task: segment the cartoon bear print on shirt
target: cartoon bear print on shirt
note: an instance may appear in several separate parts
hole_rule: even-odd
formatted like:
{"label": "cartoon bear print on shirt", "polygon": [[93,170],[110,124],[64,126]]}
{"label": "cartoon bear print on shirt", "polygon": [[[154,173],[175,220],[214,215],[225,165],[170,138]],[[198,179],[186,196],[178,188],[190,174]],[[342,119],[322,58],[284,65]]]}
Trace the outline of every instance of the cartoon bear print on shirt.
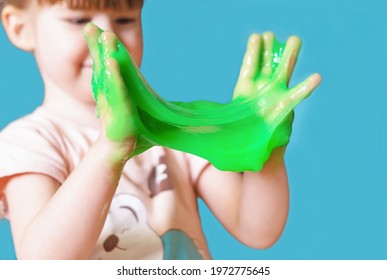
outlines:
{"label": "cartoon bear print on shirt", "polygon": [[[91,256],[92,259],[202,259],[201,255],[198,251],[194,243],[183,231],[174,229],[169,230],[161,237],[156,234],[148,224],[148,211],[142,200],[136,196],[128,193],[119,193],[114,196],[106,222],[96,247]],[[154,166],[149,174],[148,181],[148,187],[152,198],[164,191],[173,191],[173,186],[169,180],[167,164],[164,155],[158,159],[158,164]]]}
{"label": "cartoon bear print on shirt", "polygon": [[106,222],[96,247],[91,256],[92,259],[163,259],[163,246],[160,238],[149,226],[147,222],[147,210],[143,202],[137,197],[131,194],[121,193],[114,196]]}

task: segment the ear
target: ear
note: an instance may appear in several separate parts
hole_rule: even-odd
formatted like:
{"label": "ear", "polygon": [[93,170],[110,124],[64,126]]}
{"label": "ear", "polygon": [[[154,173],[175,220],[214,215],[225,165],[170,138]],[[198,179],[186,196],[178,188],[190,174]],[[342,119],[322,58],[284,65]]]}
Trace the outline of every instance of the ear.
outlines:
{"label": "ear", "polygon": [[28,11],[28,8],[24,9],[20,9],[14,6],[10,5],[6,5],[3,9],[1,15],[1,19],[5,30],[7,34],[9,39],[16,47],[26,51],[33,51],[34,47],[34,38],[31,20],[31,16]]}

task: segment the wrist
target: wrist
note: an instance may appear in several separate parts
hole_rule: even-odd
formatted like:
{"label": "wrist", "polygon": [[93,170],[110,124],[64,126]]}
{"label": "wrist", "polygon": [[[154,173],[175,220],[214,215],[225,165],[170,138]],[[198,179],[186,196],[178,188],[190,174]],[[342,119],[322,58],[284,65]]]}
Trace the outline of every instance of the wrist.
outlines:
{"label": "wrist", "polygon": [[286,146],[282,146],[274,149],[273,150],[269,158],[264,164],[262,169],[261,172],[274,173],[281,168],[284,164],[284,156],[286,148]]}
{"label": "wrist", "polygon": [[97,150],[98,153],[102,158],[110,163],[114,164],[118,163],[125,164],[134,150],[137,138],[133,137],[124,141],[113,141],[109,139],[103,135],[100,135],[93,147]]}

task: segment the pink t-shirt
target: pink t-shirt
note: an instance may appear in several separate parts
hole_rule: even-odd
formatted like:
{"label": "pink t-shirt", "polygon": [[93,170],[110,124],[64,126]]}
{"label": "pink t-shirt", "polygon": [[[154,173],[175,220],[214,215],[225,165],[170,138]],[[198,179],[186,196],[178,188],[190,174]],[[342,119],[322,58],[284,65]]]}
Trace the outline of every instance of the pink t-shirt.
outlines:
{"label": "pink t-shirt", "polygon": [[[205,238],[202,231],[198,209],[197,198],[194,186],[204,168],[209,165],[207,161],[195,156],[161,147],[153,147],[142,154],[128,161],[125,167],[110,208],[109,213],[100,237],[90,258],[95,259],[191,259],[210,258]],[[45,107],[39,107],[35,112],[16,121],[7,126],[0,134],[0,198],[4,179],[10,176],[25,173],[38,173],[48,175],[62,184],[88,151],[97,138],[99,133],[97,129],[76,124],[46,111]],[[6,201],[3,196],[3,208],[0,202],[0,213],[7,217]]]}

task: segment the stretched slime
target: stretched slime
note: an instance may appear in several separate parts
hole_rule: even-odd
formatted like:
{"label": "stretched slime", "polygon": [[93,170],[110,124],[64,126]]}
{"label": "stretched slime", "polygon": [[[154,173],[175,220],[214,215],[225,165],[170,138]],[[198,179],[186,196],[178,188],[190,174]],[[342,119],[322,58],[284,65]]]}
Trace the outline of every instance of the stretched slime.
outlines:
{"label": "stretched slime", "polygon": [[301,45],[300,40],[294,36],[290,37],[286,44],[278,42],[272,33],[266,33],[262,35],[255,34],[250,37],[237,84],[231,101],[227,105],[209,101],[179,102],[169,102],[162,99],[145,80],[123,44],[110,32],[104,32],[93,24],[85,26],[85,35],[94,61],[92,87],[98,110],[109,110],[109,116],[106,122],[106,134],[112,141],[121,141],[128,137],[137,137],[136,148],[131,156],[135,156],[156,145],[174,149],[197,155],[208,160],[219,170],[240,172],[245,171],[259,171],[274,149],[288,144],[291,135],[294,107],[314,90],[320,82],[320,75],[314,74],[303,82],[289,89],[288,85]]}

